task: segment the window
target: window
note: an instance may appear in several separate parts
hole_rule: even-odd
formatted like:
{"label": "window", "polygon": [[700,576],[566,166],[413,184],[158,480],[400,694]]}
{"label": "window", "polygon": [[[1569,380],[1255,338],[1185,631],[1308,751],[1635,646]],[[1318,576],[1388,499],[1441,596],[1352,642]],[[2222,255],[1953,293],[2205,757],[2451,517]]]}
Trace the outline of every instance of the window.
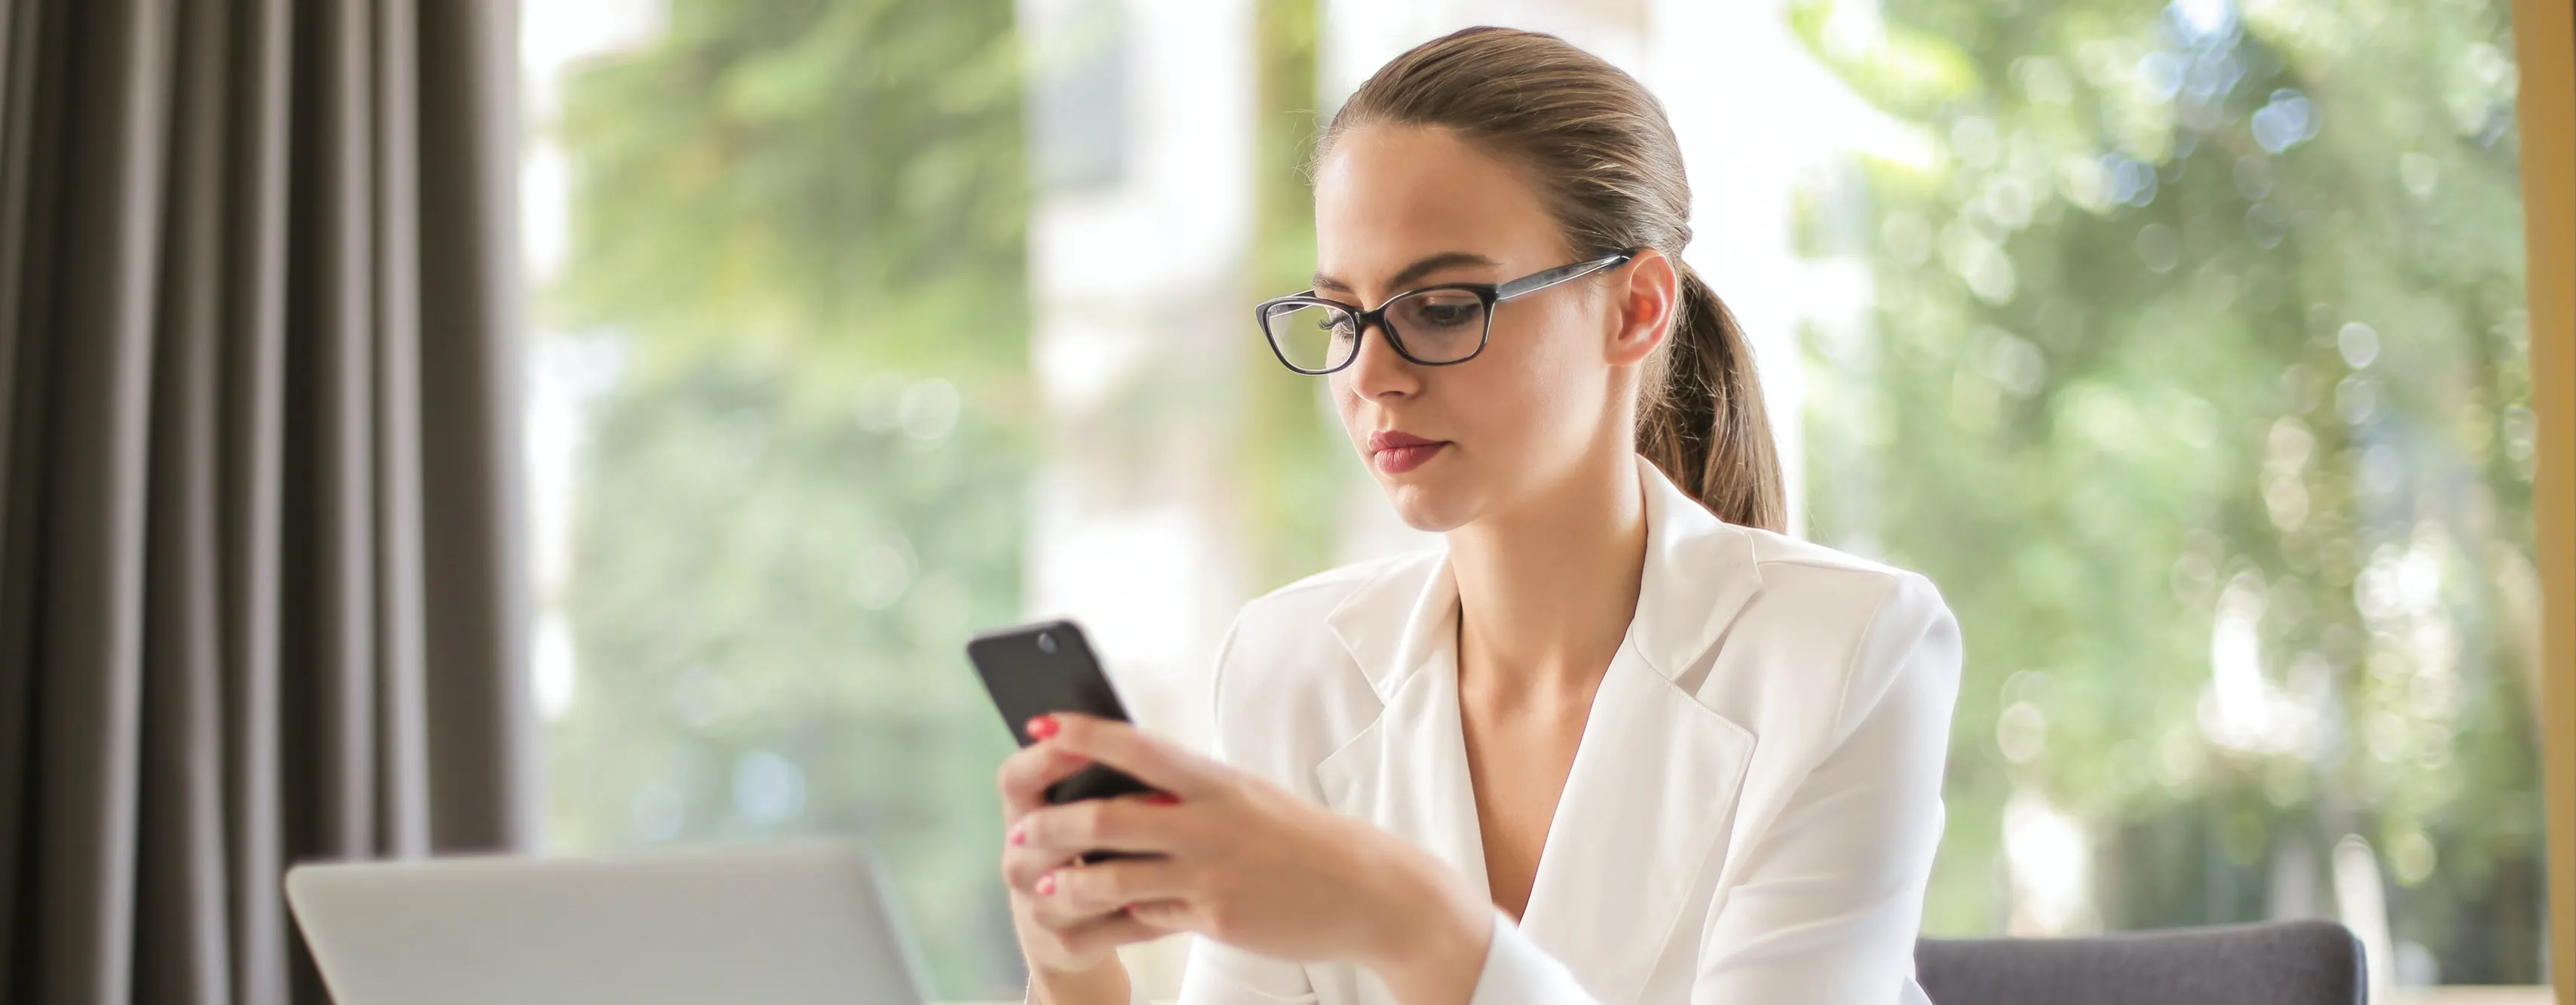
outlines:
{"label": "window", "polygon": [[825,833],[863,839],[886,866],[942,996],[1016,999],[1022,976],[1000,887],[992,769],[1011,746],[961,655],[970,628],[1014,621],[1020,610],[1028,479],[1026,231],[1029,211],[1013,11],[1008,2],[671,2],[526,5],[536,321],[530,436],[541,561],[540,703],[547,720],[548,844],[569,851]]}
{"label": "window", "polygon": [[[1931,574],[1961,618],[1968,649],[1927,932],[2036,935],[2319,915],[2343,919],[2368,941],[2378,984],[2537,983],[2544,971],[2530,395],[2509,24],[2491,0],[2369,8],[2310,0],[2006,3],[1979,0],[1651,1],[1514,8],[1639,75],[1672,112],[1698,198],[1692,258],[1754,336],[1803,534]],[[549,732],[549,843],[570,850],[821,833],[864,839],[889,866],[943,997],[1016,998],[1021,974],[1001,887],[991,770],[1009,747],[960,653],[969,631],[1047,614],[1082,617],[1147,725],[1198,741],[1211,647],[1241,600],[1321,567],[1430,541],[1394,525],[1313,382],[1279,370],[1248,320],[1252,301],[1302,286],[1314,248],[1301,164],[1319,118],[1382,60],[1485,13],[1446,1],[1129,5],[1121,0],[570,0],[526,5],[533,386],[529,429],[542,603],[537,689]],[[1153,990],[1173,990],[1177,944],[1131,956]]]}

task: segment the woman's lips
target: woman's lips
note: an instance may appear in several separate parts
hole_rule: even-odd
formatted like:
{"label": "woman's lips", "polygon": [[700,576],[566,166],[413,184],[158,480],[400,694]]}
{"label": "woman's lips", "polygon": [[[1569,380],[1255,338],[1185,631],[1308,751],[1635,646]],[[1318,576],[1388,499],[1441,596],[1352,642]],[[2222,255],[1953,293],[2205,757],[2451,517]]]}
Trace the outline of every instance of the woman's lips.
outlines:
{"label": "woman's lips", "polygon": [[1433,440],[1395,430],[1373,432],[1368,440],[1369,455],[1373,464],[1381,471],[1389,475],[1398,475],[1412,470],[1427,462],[1448,445],[1447,441]]}
{"label": "woman's lips", "polygon": [[1402,474],[1412,470],[1427,462],[1439,451],[1448,445],[1443,442],[1414,446],[1389,448],[1375,452],[1372,456],[1380,470],[1391,475]]}

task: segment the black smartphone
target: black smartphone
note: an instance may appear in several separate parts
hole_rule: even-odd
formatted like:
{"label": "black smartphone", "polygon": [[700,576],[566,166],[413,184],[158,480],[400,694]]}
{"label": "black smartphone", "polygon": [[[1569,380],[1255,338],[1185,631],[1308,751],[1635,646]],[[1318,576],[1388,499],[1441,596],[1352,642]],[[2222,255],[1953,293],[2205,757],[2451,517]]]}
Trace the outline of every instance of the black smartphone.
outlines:
{"label": "black smartphone", "polygon": [[[1027,722],[1038,715],[1071,711],[1119,721],[1131,721],[1079,626],[1066,619],[993,630],[975,636],[965,648],[1005,724],[1021,747],[1036,742],[1026,731]],[[1125,773],[1094,763],[1051,786],[1045,796],[1050,804],[1156,791]]]}

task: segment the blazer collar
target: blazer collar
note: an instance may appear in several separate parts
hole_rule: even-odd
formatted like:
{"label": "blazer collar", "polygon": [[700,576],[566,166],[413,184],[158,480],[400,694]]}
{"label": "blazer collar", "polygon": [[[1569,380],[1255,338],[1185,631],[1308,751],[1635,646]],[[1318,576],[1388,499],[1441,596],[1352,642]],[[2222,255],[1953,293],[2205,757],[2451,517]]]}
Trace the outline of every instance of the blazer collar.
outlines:
{"label": "blazer collar", "polygon": [[[1644,494],[1647,542],[1638,602],[1628,639],[1647,663],[1667,680],[1676,680],[1706,653],[1761,584],[1750,533],[1721,520],[1681,490],[1652,462],[1639,454],[1635,460]],[[1393,563],[1349,594],[1326,615],[1327,624],[1364,673],[1382,703],[1391,700],[1408,676],[1423,666],[1430,652],[1448,645],[1458,593],[1445,548],[1411,562]]]}

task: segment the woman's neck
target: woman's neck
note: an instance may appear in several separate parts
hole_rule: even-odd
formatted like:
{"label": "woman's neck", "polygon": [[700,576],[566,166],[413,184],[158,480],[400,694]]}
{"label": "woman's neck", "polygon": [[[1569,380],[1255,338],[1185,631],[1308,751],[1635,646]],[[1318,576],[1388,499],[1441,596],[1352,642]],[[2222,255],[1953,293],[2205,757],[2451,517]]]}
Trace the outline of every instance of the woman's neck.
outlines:
{"label": "woman's neck", "polygon": [[1448,533],[1450,560],[1460,594],[1459,656],[1461,669],[1491,675],[1476,685],[1490,694],[1540,696],[1590,693],[1625,635],[1639,598],[1647,532],[1638,458],[1631,452],[1606,452],[1599,462],[1589,462],[1547,493]]}

